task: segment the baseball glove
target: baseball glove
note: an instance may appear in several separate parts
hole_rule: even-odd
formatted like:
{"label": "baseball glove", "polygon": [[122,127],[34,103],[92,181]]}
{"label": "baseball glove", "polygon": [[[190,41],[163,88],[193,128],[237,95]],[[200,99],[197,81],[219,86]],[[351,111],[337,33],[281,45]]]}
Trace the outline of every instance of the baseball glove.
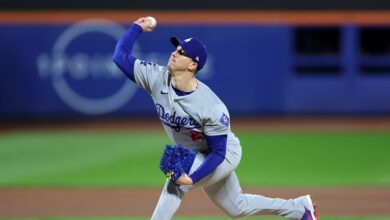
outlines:
{"label": "baseball glove", "polygon": [[195,158],[196,152],[185,147],[179,144],[180,145],[166,145],[160,160],[160,169],[165,175],[171,181],[176,184],[176,180],[183,174],[188,174]]}

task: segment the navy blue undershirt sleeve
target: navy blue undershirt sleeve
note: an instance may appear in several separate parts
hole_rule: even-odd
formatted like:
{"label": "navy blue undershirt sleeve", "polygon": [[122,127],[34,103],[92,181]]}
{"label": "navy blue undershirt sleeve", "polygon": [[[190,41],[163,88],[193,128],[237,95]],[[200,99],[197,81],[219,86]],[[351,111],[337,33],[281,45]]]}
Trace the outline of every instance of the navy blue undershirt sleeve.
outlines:
{"label": "navy blue undershirt sleeve", "polygon": [[209,147],[209,153],[206,158],[197,170],[192,174],[190,176],[194,184],[204,177],[211,173],[212,172],[224,161],[226,153],[227,139],[227,135],[220,135],[218,136],[206,136],[207,143]]}
{"label": "navy blue undershirt sleeve", "polygon": [[113,60],[114,62],[128,78],[135,82],[134,73],[134,65],[136,58],[131,54],[133,46],[136,40],[140,33],[144,32],[143,31],[142,27],[139,25],[134,23],[130,27],[126,32],[119,40],[116,46],[113,56]]}

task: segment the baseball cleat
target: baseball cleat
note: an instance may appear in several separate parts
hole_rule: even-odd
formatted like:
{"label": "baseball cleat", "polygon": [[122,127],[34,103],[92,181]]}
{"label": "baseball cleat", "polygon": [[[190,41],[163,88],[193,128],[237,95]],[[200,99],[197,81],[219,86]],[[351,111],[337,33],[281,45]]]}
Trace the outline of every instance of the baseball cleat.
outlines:
{"label": "baseball cleat", "polygon": [[304,197],[306,201],[307,205],[305,205],[305,212],[301,219],[302,220],[318,220],[318,218],[316,212],[316,205],[312,200],[310,195],[309,195],[304,196]]}

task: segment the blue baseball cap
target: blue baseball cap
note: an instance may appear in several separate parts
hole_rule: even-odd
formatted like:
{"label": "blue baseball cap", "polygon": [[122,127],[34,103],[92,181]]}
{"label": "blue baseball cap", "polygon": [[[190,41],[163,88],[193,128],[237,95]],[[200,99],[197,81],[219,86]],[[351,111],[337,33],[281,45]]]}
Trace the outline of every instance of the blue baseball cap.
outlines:
{"label": "blue baseball cap", "polygon": [[182,41],[176,37],[171,37],[171,41],[174,46],[176,47],[180,45],[188,56],[195,62],[198,64],[197,70],[198,70],[202,69],[206,62],[207,58],[207,54],[205,45],[200,41],[195,38],[189,38]]}

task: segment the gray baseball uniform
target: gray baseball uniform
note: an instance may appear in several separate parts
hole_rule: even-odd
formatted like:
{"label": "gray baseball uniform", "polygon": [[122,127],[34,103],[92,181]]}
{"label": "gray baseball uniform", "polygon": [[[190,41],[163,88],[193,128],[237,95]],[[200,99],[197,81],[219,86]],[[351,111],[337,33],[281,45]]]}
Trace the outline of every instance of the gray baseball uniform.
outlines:
{"label": "gray baseball uniform", "polygon": [[[242,150],[239,140],[230,130],[229,114],[226,107],[208,86],[197,80],[197,87],[193,92],[182,95],[171,84],[170,75],[166,67],[137,59],[131,55],[132,47],[137,37],[144,30],[138,25],[134,23],[119,41],[114,52],[113,60],[124,73],[139,86],[147,91],[153,99],[159,116],[167,134],[174,143],[183,145],[198,152],[190,170],[189,175],[195,184],[188,186],[183,185],[178,186],[167,180],[151,219],[171,219],[179,207],[181,200],[186,193],[200,186],[213,203],[233,218],[257,214],[270,214],[283,216],[293,219],[316,219],[315,212],[310,196],[304,196],[289,200],[269,198],[258,195],[244,194],[241,189],[235,171],[241,159]],[[185,51],[199,64],[198,68],[202,67],[205,63],[207,55],[201,43],[197,40],[190,38],[183,41],[173,38],[172,44],[176,45],[180,44]],[[213,142],[214,138],[220,138],[224,141],[222,154],[215,156],[219,152]],[[196,53],[199,48],[201,53]]]}
{"label": "gray baseball uniform", "polygon": [[192,186],[177,186],[167,180],[156,208],[151,219],[171,219],[178,208],[181,202],[182,197],[189,191],[196,187],[202,187],[204,191],[213,202],[230,216],[235,218],[255,214],[274,214],[288,217],[292,219],[300,219],[305,211],[304,205],[302,199],[288,200],[267,198],[262,196],[257,195],[243,194],[236,175],[234,171],[240,162],[241,156],[241,148],[239,140],[230,130],[229,115],[225,106],[219,98],[212,92],[210,88],[198,80],[198,88],[192,93],[185,96],[178,96],[173,89],[169,81],[170,77],[166,68],[150,62],[136,60],[134,66],[134,77],[137,84],[144,89],[152,96],[158,113],[167,134],[174,143],[182,144],[187,147],[198,151],[196,158],[189,174],[195,171],[201,164],[207,155],[208,146],[204,139],[200,139],[194,138],[194,134],[216,135],[227,134],[228,138],[225,159],[212,173],[208,175]]}

